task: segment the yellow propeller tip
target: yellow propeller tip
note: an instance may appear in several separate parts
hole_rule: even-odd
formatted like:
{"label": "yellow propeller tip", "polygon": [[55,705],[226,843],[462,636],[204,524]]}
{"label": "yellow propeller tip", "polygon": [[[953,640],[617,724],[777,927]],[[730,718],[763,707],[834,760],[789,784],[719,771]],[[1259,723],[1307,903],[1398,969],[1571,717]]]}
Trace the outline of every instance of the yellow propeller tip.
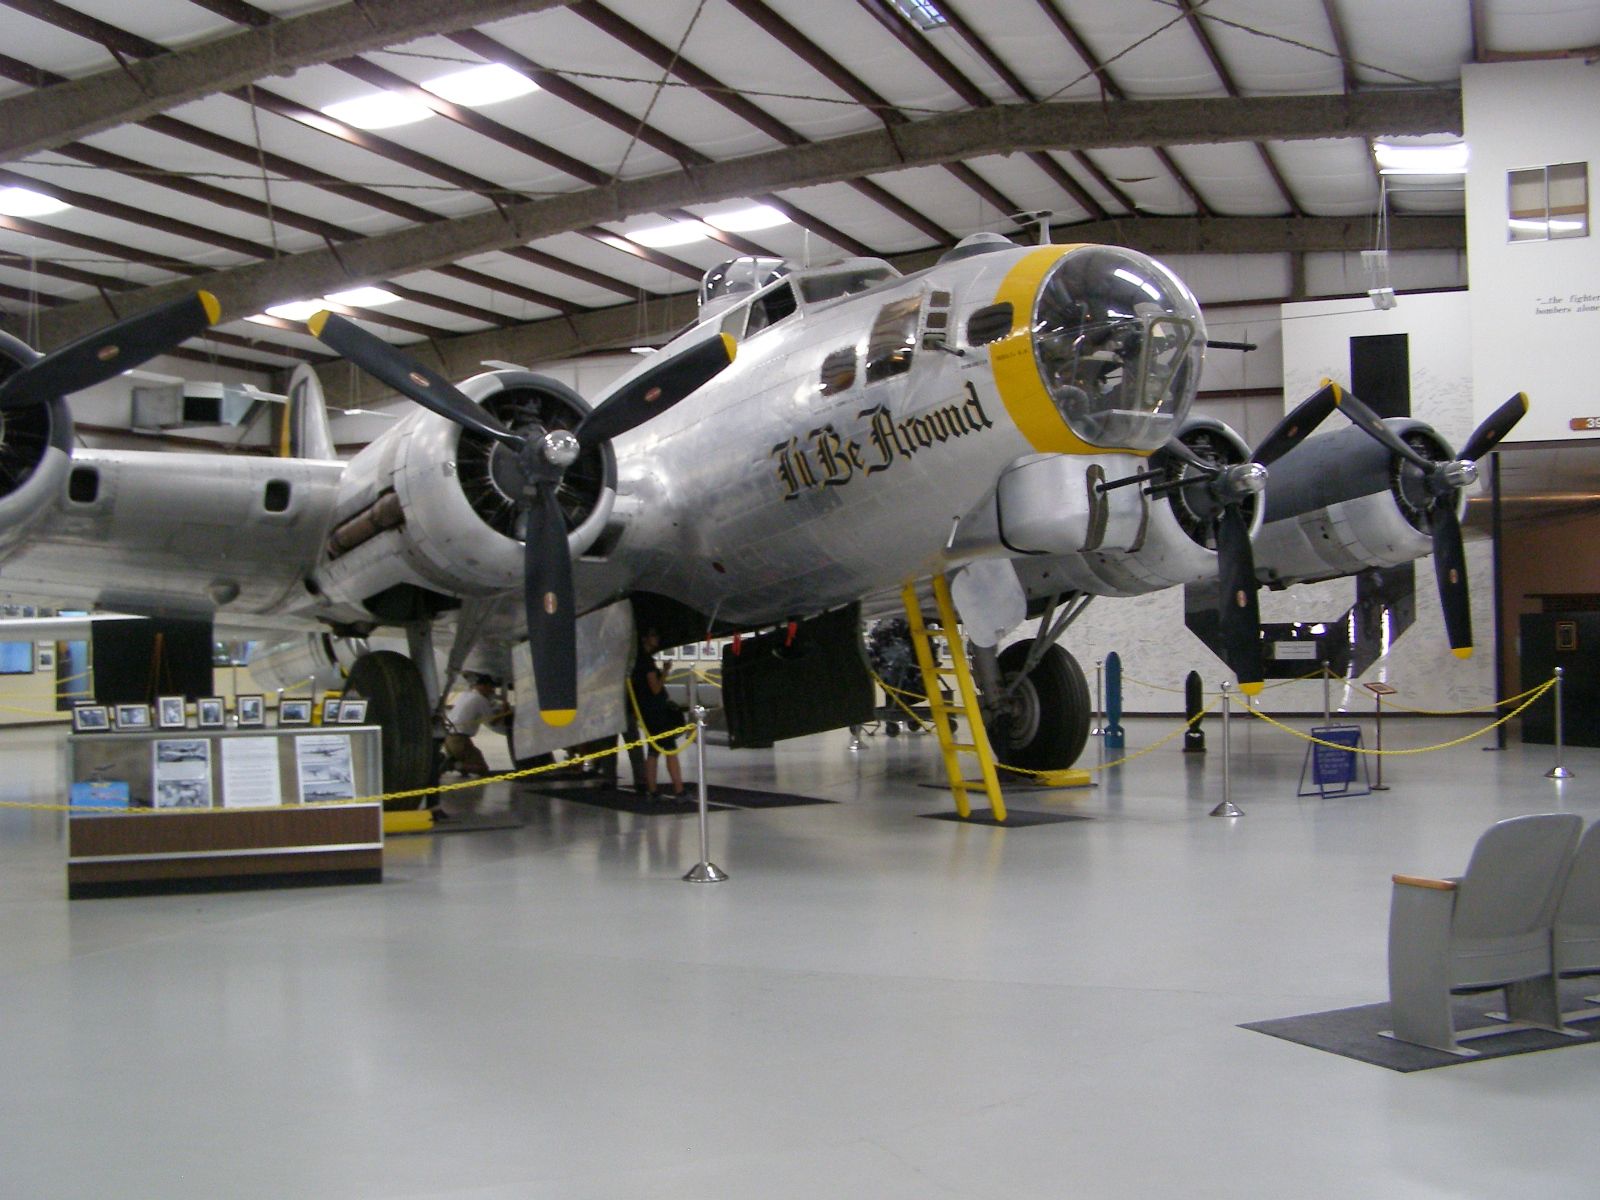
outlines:
{"label": "yellow propeller tip", "polygon": [[1473,653],[1473,647],[1467,646],[1452,649],[1452,654],[1457,658],[1463,660],[1469,659]]}
{"label": "yellow propeller tip", "polygon": [[202,290],[196,293],[206,315],[208,324],[214,325],[219,321],[221,314],[221,308],[220,303],[215,295],[209,292]]}
{"label": "yellow propeller tip", "polygon": [[1530,406],[1530,400],[1526,392],[1519,392],[1515,398],[1520,401],[1523,412],[1526,413]]}
{"label": "yellow propeller tip", "polygon": [[561,710],[541,710],[541,717],[547,725],[559,727],[568,725],[575,719],[576,709],[563,709]]}
{"label": "yellow propeller tip", "polygon": [[1246,695],[1253,696],[1259,694],[1263,691],[1264,684],[1260,681],[1246,683],[1242,682],[1239,685],[1239,691]]}
{"label": "yellow propeller tip", "polygon": [[724,332],[719,335],[723,343],[727,357],[730,363],[736,358],[737,345],[736,341],[731,334]]}
{"label": "yellow propeller tip", "polygon": [[321,310],[313,315],[307,322],[307,326],[312,335],[320,338],[323,329],[327,321],[332,314],[327,310]]}

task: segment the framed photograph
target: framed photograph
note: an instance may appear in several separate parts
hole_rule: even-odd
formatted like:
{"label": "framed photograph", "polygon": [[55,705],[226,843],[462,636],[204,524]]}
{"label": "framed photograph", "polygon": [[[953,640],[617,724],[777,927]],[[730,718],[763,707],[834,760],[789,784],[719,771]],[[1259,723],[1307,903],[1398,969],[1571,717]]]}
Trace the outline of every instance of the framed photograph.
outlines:
{"label": "framed photograph", "polygon": [[338,716],[338,724],[364,724],[367,720],[368,701],[362,699],[341,700]]}
{"label": "framed photograph", "polygon": [[53,671],[55,667],[55,643],[51,641],[42,641],[35,644],[35,670],[40,672]]}
{"label": "framed photograph", "polygon": [[186,700],[184,696],[159,696],[157,703],[157,724],[160,729],[181,729],[187,727]]}
{"label": "framed photograph", "polygon": [[220,697],[205,697],[197,700],[196,705],[197,721],[199,728],[222,728],[225,723],[225,709],[224,700]]}
{"label": "framed photograph", "polygon": [[72,712],[73,732],[82,733],[103,732],[109,729],[109,719],[107,707],[103,705],[77,705]]}
{"label": "framed photograph", "polygon": [[264,699],[262,695],[240,695],[236,697],[237,722],[240,727],[259,727],[265,725],[265,716]]}
{"label": "framed photograph", "polygon": [[152,748],[153,764],[154,808],[210,808],[212,804],[211,763],[211,738],[195,737],[154,740]]}
{"label": "framed photograph", "polygon": [[278,713],[278,725],[306,725],[310,724],[312,701],[308,699],[304,700],[294,700],[284,699],[279,702]]}
{"label": "framed photograph", "polygon": [[325,698],[322,704],[321,717],[321,723],[325,725],[338,723],[340,719],[340,709],[342,701],[338,698]]}
{"label": "framed photograph", "polygon": [[114,707],[114,716],[116,727],[119,731],[148,731],[152,726],[151,707],[146,704],[119,704]]}

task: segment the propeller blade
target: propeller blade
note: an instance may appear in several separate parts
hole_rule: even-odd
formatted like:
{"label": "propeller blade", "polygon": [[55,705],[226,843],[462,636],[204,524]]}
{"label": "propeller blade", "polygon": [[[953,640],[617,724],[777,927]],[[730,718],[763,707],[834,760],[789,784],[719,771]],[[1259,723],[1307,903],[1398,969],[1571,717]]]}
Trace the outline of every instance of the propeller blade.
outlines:
{"label": "propeller blade", "polygon": [[1462,459],[1476,461],[1491,450],[1502,440],[1527,412],[1529,401],[1526,393],[1519,392],[1490,415],[1471,435],[1459,454]]}
{"label": "propeller blade", "polygon": [[702,386],[731,363],[735,354],[735,340],[726,333],[714,336],[654,364],[610,396],[579,425],[575,432],[581,444],[586,447],[620,436],[668,409]]}
{"label": "propeller blade", "polygon": [[555,482],[538,484],[533,502],[527,508],[524,569],[524,596],[529,639],[541,716],[547,725],[563,726],[572,722],[576,712],[576,637],[571,563],[565,523],[555,495]]}
{"label": "propeller blade", "polygon": [[1455,656],[1464,659],[1471,656],[1473,647],[1469,598],[1465,558],[1460,527],[1452,497],[1441,497],[1436,500],[1431,519],[1433,546],[1432,554],[1449,643]]}
{"label": "propeller blade", "polygon": [[1329,381],[1325,381],[1321,388],[1299,404],[1274,427],[1258,445],[1251,456],[1252,460],[1263,465],[1268,465],[1295,447],[1330,415],[1336,406],[1337,387]]}
{"label": "propeller blade", "polygon": [[1252,696],[1262,690],[1263,662],[1256,578],[1249,532],[1240,507],[1231,503],[1222,509],[1217,527],[1217,549],[1219,565],[1219,610],[1220,634],[1228,663],[1235,673],[1241,692]]}
{"label": "propeller blade", "polygon": [[213,294],[201,291],[114,323],[42,357],[13,374],[0,387],[0,411],[46,402],[50,398],[82,390],[134,367],[203,331],[220,317],[220,305]]}
{"label": "propeller blade", "polygon": [[422,406],[462,427],[518,450],[525,441],[464,395],[442,376],[414,361],[384,341],[343,317],[325,310],[314,315],[307,323],[310,332],[352,363]]}
{"label": "propeller blade", "polygon": [[1420,469],[1427,475],[1431,475],[1436,464],[1407,444],[1384,423],[1370,408],[1349,392],[1332,385],[1335,391],[1335,404],[1351,421],[1391,451]]}

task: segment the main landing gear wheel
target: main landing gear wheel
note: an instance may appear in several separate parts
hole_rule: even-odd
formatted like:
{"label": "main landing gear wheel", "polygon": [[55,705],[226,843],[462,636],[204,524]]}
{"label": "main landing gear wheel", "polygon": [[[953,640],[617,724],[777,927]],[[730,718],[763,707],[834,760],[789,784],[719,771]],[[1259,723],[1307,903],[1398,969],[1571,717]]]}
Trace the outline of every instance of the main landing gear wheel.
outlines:
{"label": "main landing gear wheel", "polygon": [[[376,650],[361,656],[350,669],[342,697],[367,700],[369,722],[380,726],[384,789],[385,793],[429,787],[436,779],[432,719],[422,675],[410,659],[396,651]],[[418,796],[384,802],[385,810],[407,810],[422,807],[429,797]]]}
{"label": "main landing gear wheel", "polygon": [[[1091,710],[1087,681],[1077,661],[1057,644],[1048,649],[1031,673],[1022,680],[987,727],[997,760],[1010,766],[1039,771],[1070,768],[1083,752],[1089,733]],[[1033,641],[1023,641],[1007,647],[998,658],[1004,685],[1007,689],[1016,681]]]}

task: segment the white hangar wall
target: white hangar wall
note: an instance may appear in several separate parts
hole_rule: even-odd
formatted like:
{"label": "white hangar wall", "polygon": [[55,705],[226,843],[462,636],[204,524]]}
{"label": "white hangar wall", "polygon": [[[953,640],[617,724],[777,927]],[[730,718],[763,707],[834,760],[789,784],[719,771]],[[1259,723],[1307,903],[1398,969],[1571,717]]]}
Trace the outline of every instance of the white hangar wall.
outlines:
{"label": "white hangar wall", "polygon": [[[1472,350],[1479,420],[1517,390],[1528,392],[1532,409],[1512,435],[1510,441],[1563,440],[1595,437],[1597,430],[1569,428],[1572,419],[1600,418],[1600,385],[1596,382],[1594,346],[1600,339],[1600,232],[1594,230],[1596,163],[1600,163],[1600,70],[1577,60],[1473,65],[1463,69],[1463,101],[1466,137],[1472,151],[1467,182],[1467,222],[1473,321],[1481,333]],[[1513,243],[1509,239],[1508,171],[1572,163],[1588,164],[1589,236]]]}

